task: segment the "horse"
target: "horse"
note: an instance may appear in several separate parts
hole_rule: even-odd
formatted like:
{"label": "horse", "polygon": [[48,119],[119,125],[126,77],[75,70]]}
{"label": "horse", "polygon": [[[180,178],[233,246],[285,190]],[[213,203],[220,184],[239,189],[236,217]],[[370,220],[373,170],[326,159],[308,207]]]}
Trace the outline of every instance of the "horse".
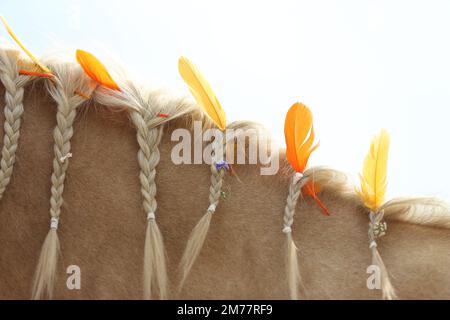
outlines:
{"label": "horse", "polygon": [[[136,89],[136,94],[151,102],[145,112],[175,114],[154,127],[159,136],[155,141],[159,156],[153,169],[156,215],[167,258],[167,294],[155,298],[178,299],[288,299],[290,285],[286,271],[286,245],[283,231],[283,216],[291,173],[283,150],[271,150],[279,154],[281,168],[275,175],[260,175],[261,163],[232,165],[237,176],[224,174],[223,188],[227,198],[221,199],[213,216],[204,245],[182,287],[179,284],[182,272],[179,266],[187,240],[209,203],[211,168],[206,164],[173,164],[170,154],[177,143],[170,138],[173,131],[182,128],[193,131],[193,120],[203,121],[205,128],[212,125],[198,106],[184,97],[178,97],[160,90]],[[66,165],[63,182],[57,184],[62,207],[58,229],[60,248],[51,289],[46,297],[45,291],[33,298],[76,299],[141,299],[145,296],[144,256],[147,216],[143,208],[142,166],[136,156],[148,136],[139,136],[130,115],[136,110],[111,105],[98,88],[71,114],[74,129],[69,133],[70,151],[56,166]],[[55,155],[63,149],[58,148],[54,130],[61,124],[60,111],[50,80],[18,75],[18,68],[32,63],[12,50],[0,49],[1,108],[0,122],[5,122],[0,138],[3,142],[0,169],[1,200],[0,209],[0,299],[29,299],[32,295],[32,284],[42,245],[49,228],[49,210],[56,204],[49,201],[55,191]],[[301,275],[299,299],[380,299],[380,290],[367,288],[370,255],[367,231],[369,211],[363,205],[347,175],[337,170],[324,167],[311,167],[315,182],[320,186],[320,197],[331,212],[326,217],[311,199],[303,196],[297,205],[292,230],[292,236],[298,248],[298,265]],[[378,245],[399,299],[450,299],[450,215],[447,205],[440,200],[429,198],[396,198],[386,204],[384,217],[390,229]],[[65,86],[88,80],[77,65],[49,58],[45,61],[52,70],[66,70],[71,76],[59,80]],[[79,267],[80,285],[77,289],[69,286],[71,265]],[[248,121],[234,126],[250,129],[260,127]],[[49,231],[56,230],[53,219]]]}

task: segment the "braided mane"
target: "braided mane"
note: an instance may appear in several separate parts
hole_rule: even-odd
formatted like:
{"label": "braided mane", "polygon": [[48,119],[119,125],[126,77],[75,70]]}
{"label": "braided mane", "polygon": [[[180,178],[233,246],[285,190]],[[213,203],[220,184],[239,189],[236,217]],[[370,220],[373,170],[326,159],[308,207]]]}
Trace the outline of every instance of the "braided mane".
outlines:
{"label": "braided mane", "polygon": [[[81,112],[89,101],[75,92],[80,90],[89,94],[90,100],[96,102],[112,110],[126,110],[136,131],[136,137],[139,147],[137,158],[140,170],[139,181],[141,188],[143,209],[147,219],[143,278],[145,298],[151,298],[153,292],[163,299],[168,297],[168,282],[163,241],[163,237],[156,223],[157,198],[157,188],[155,180],[156,170],[160,157],[158,146],[166,129],[179,126],[192,128],[193,120],[201,120],[204,124],[204,129],[212,127],[212,122],[204,116],[200,108],[186,98],[174,98],[163,90],[149,90],[133,83],[127,78],[117,78],[117,81],[124,90],[120,93],[113,93],[100,87],[93,88],[89,80],[78,65],[45,58],[45,63],[57,74],[54,80],[34,78],[17,74],[20,66],[31,65],[29,60],[21,56],[15,51],[0,49],[0,79],[5,89],[5,112],[4,134],[0,165],[0,200],[3,195],[11,179],[15,161],[15,154],[19,144],[21,119],[25,109],[23,103],[24,89],[35,82],[45,82],[45,88],[56,103],[56,125],[53,132],[54,146],[53,172],[51,177],[50,220],[50,229],[43,244],[33,287],[33,298],[52,297],[59,246],[57,231],[59,219],[64,217],[61,212],[66,174],[70,169],[71,139],[74,134],[73,125],[77,112]],[[450,228],[450,215],[447,205],[441,201],[429,198],[404,198],[391,200],[384,207],[386,219],[399,220],[428,226]],[[345,174],[328,168],[318,167],[309,169],[305,176],[321,185],[322,191],[333,193],[355,202],[360,202]],[[223,172],[211,165],[210,205],[216,205],[219,201]],[[299,186],[295,186],[286,208],[285,225],[292,224],[293,211],[299,196]],[[231,123],[228,127],[261,130],[261,125],[250,122]],[[192,267],[191,262],[195,260],[194,253],[188,253],[186,272]],[[291,290],[292,295],[296,296],[297,283],[292,283]],[[203,219],[211,219],[212,212],[208,210]],[[169,117],[156,117],[158,113],[166,113]],[[298,279],[295,275],[287,275],[293,279]],[[196,239],[206,236],[201,234]],[[280,222],[283,218],[280,212]]]}
{"label": "braided mane", "polygon": [[3,196],[4,192],[10,181],[13,172],[13,168],[15,161],[15,155],[18,145],[20,134],[21,119],[24,111],[23,101],[24,93],[24,87],[30,77],[18,75],[18,65],[17,60],[18,52],[8,52],[4,50],[0,50],[0,79],[5,89],[5,103],[4,114],[5,116],[3,145],[1,153],[0,170],[0,201]]}

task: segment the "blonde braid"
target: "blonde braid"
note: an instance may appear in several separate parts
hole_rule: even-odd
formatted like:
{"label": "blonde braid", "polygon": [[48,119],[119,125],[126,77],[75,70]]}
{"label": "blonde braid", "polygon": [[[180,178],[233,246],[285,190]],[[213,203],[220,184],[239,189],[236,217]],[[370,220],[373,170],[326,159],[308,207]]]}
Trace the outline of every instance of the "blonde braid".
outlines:
{"label": "blonde braid", "polygon": [[295,214],[295,210],[301,191],[306,179],[304,177],[301,173],[296,173],[292,178],[289,187],[289,192],[283,218],[284,223],[283,230],[287,237],[287,277],[290,296],[292,300],[298,300],[298,287],[301,281],[300,272],[299,272],[297,251],[298,251],[292,236],[292,226]]}
{"label": "blonde braid", "polygon": [[210,167],[211,175],[211,180],[209,199],[210,204],[206,212],[194,228],[191,233],[181,260],[180,262],[181,278],[179,286],[180,291],[199,254],[204,243],[211,223],[212,216],[215,212],[220,199],[223,180],[225,170],[217,168],[218,159],[223,157],[223,155],[215,155]]}
{"label": "blonde braid", "polygon": [[156,193],[157,192],[155,179],[156,169],[160,159],[160,153],[158,148],[162,135],[162,127],[156,128],[149,128],[148,123],[149,112],[144,112],[145,117],[138,111],[132,111],[131,118],[137,130],[137,139],[140,149],[138,152],[138,161],[140,168],[140,173],[141,191],[143,198],[143,207],[147,215],[147,224],[144,253],[144,299],[151,299],[155,286],[161,299],[167,299],[168,278],[166,268],[165,251],[162,236],[155,219],[155,213],[157,208]]}
{"label": "blonde braid", "polygon": [[368,233],[369,243],[369,247],[371,251],[372,257],[372,264],[379,268],[381,284],[382,299],[386,300],[390,300],[397,299],[397,295],[395,289],[392,284],[386,267],[380,254],[378,248],[377,239],[378,239],[384,236],[387,230],[387,224],[383,222],[384,214],[384,210],[380,210],[376,213],[372,212],[369,213],[369,229]]}
{"label": "blonde braid", "polygon": [[73,135],[73,123],[75,119],[77,107],[84,101],[84,98],[70,91],[71,86],[66,87],[58,77],[54,77],[53,82],[48,89],[57,103],[57,113],[56,118],[57,124],[53,132],[54,142],[55,140],[54,148],[53,172],[51,178],[51,184],[50,212],[51,220],[50,229],[42,247],[35,275],[32,292],[32,299],[39,299],[43,297],[45,293],[51,299],[56,278],[56,272],[58,256],[60,249],[59,241],[57,233],[59,218],[63,201],[64,182],[69,163],[71,145],[70,140]]}
{"label": "blonde braid", "polygon": [[210,203],[210,207],[213,206],[217,206],[219,202],[221,193],[222,183],[223,185],[224,170],[218,170],[215,164],[216,163],[213,163],[210,168],[211,174],[211,182],[209,198]]}
{"label": "blonde braid", "polygon": [[[141,190],[143,198],[143,208],[147,216],[147,222],[144,251],[143,272],[143,291],[145,299],[151,299],[154,293],[158,294],[160,299],[166,299],[168,295],[168,279],[166,267],[166,255],[162,236],[156,221],[155,213],[157,208],[156,193],[157,188],[155,180],[156,170],[160,157],[158,146],[162,136],[162,125],[166,122],[185,114],[191,110],[178,101],[170,101],[163,99],[156,93],[137,87],[130,81],[125,81],[120,84],[121,91],[104,90],[104,88],[99,88],[96,93],[96,101],[108,106],[127,107],[130,113],[130,118],[136,128],[139,147],[138,156],[138,161],[140,168],[140,174]],[[158,117],[158,110],[164,110],[169,117]]]}
{"label": "blonde braid", "polygon": [[[55,142],[54,147],[53,172],[51,178],[52,185],[51,189],[50,208],[50,215],[55,218],[59,218],[63,201],[63,197],[64,183],[69,163],[67,156],[70,154],[71,145],[70,140],[73,135],[73,124],[76,114],[76,109],[84,100],[78,96],[74,96],[70,99],[63,95],[58,104],[58,109],[56,117],[57,125],[53,132],[53,137]],[[57,79],[58,86],[61,86]]]}
{"label": "blonde braid", "polygon": [[5,102],[4,113],[5,117],[4,128],[4,142],[1,153],[0,170],[0,200],[1,200],[11,178],[16,157],[16,151],[18,147],[18,142],[20,135],[21,118],[24,111],[23,101],[24,93],[24,87],[29,77],[19,75],[18,70],[16,57],[8,56],[4,50],[0,50],[0,79],[5,88]]}
{"label": "blonde braid", "polygon": [[286,203],[283,219],[284,223],[284,227],[283,232],[285,233],[289,233],[293,230],[291,229],[293,222],[295,213],[295,209],[300,195],[302,185],[301,180],[303,178],[299,178],[299,176],[294,176],[291,178],[291,182],[289,186],[289,192]]}

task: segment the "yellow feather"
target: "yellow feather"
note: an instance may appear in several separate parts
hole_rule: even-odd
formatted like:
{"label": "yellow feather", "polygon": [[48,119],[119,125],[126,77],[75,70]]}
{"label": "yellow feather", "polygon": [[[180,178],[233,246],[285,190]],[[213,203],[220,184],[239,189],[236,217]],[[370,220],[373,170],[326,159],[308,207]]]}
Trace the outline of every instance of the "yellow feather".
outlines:
{"label": "yellow feather", "polygon": [[361,186],[359,193],[365,205],[374,212],[377,212],[378,208],[383,205],[387,187],[387,171],[388,153],[390,141],[389,134],[384,129],[373,139],[370,150],[364,161],[363,171],[360,177]]}
{"label": "yellow feather", "polygon": [[226,118],[225,113],[221,105],[209,84],[204,78],[198,69],[185,57],[180,57],[178,65],[180,75],[189,87],[189,88],[197,103],[201,105],[208,116],[222,131],[226,129]]}
{"label": "yellow feather", "polygon": [[13,31],[11,27],[9,26],[7,22],[3,16],[0,16],[0,18],[7,30],[7,31],[13,39],[22,49],[35,64],[45,73],[51,74],[51,70],[39,62],[39,61],[23,44]]}

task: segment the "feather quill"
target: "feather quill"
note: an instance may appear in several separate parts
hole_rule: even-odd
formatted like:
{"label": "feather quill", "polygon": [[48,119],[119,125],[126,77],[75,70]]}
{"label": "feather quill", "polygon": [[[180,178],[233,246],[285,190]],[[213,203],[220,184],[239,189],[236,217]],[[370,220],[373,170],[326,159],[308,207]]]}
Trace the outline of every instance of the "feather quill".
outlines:
{"label": "feather quill", "polygon": [[315,184],[312,182],[310,182],[302,189],[303,193],[311,197],[315,200],[317,204],[322,210],[325,215],[330,215],[330,213],[328,209],[318,197],[317,194],[319,191],[319,187]]}
{"label": "feather quill", "polygon": [[226,117],[223,109],[214,92],[211,87],[194,64],[184,57],[180,57],[178,65],[180,75],[189,87],[189,88],[197,103],[201,105],[208,116],[222,131],[226,129]]}
{"label": "feather quill", "polygon": [[113,79],[106,68],[101,61],[96,58],[95,56],[88,52],[78,49],[76,52],[76,58],[78,62],[88,76],[94,81],[98,84],[113,90],[120,91],[120,89],[116,82]]}
{"label": "feather quill", "polygon": [[374,212],[377,212],[384,202],[387,186],[387,173],[388,153],[390,142],[390,137],[386,130],[383,129],[373,140],[368,154],[365,159],[362,174],[360,174],[360,180],[361,188],[359,192],[365,205]]}
{"label": "feather quill", "polygon": [[52,74],[51,70],[41,63],[39,61],[24,45],[13,31],[11,27],[9,25],[6,20],[3,16],[0,16],[0,18],[6,29],[9,34],[12,38],[22,49],[27,55],[38,67],[42,71],[47,74]]}

